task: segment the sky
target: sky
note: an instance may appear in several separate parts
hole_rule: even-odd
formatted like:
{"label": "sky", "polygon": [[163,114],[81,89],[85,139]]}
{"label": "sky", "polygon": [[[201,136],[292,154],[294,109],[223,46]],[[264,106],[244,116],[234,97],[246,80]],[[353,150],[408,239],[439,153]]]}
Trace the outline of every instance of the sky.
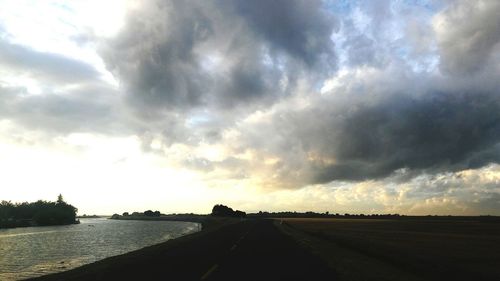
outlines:
{"label": "sky", "polygon": [[291,0],[138,1],[116,0],[102,1],[0,0],[0,200],[22,201],[55,200],[60,193],[83,214],[108,214],[152,209],[167,213],[209,213],[214,204],[225,204],[244,211],[309,211],[337,213],[396,213],[410,215],[500,215],[500,0],[299,1]]}

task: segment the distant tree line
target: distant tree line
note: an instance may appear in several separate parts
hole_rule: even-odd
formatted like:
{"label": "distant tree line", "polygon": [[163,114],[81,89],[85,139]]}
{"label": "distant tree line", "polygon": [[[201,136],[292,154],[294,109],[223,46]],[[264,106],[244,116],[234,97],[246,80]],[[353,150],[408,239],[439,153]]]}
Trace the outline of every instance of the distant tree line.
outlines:
{"label": "distant tree line", "polygon": [[97,215],[93,214],[95,215],[90,215],[84,214],[80,216],[77,216],[77,218],[99,218],[102,216]]}
{"label": "distant tree line", "polygon": [[140,212],[134,212],[130,214],[128,213],[130,212],[125,212],[121,215],[114,213],[111,218],[114,219],[128,219],[139,218],[150,217],[148,218],[160,217],[162,214],[158,211],[146,210],[148,211]]}
{"label": "distant tree line", "polygon": [[218,204],[213,207],[211,215],[213,216],[226,217],[246,217],[246,213],[242,211],[238,210],[235,211],[231,208],[221,204]]}
{"label": "distant tree line", "polygon": [[330,212],[319,213],[310,211],[306,212],[284,211],[286,212],[274,212],[260,211],[257,213],[253,213],[247,214],[247,217],[252,218],[327,218],[350,219],[385,219],[418,220],[426,219],[424,220],[442,221],[459,219],[465,221],[476,221],[500,223],[500,216],[485,215],[473,216],[463,216],[441,215],[416,215],[392,214],[354,214],[346,213],[342,214],[338,213],[328,213]]}
{"label": "distant tree line", "polygon": [[46,201],[41,200],[30,203],[26,202],[20,203],[13,203],[9,201],[0,201],[0,228],[7,228],[27,226],[36,226],[61,225],[79,223],[76,219],[77,208],[69,204],[64,201],[62,195],[59,195],[56,202]]}
{"label": "distant tree line", "polygon": [[361,214],[352,214],[346,213],[342,214],[338,213],[332,214],[328,212],[320,213],[310,211],[306,212],[284,211],[286,212],[275,212],[259,211],[258,213],[254,213],[248,214],[248,217],[269,218],[395,218],[404,216],[405,215],[393,214],[367,214],[369,215]]}

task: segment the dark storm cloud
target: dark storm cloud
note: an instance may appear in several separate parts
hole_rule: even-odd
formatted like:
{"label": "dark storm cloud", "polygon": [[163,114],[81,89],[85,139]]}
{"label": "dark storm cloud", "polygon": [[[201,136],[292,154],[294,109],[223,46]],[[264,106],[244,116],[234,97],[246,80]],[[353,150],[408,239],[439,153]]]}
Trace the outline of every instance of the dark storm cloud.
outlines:
{"label": "dark storm cloud", "polygon": [[19,45],[9,43],[0,39],[0,70],[8,71],[10,75],[20,74],[29,76],[31,78],[43,81],[45,83],[49,82],[63,84],[89,82],[99,78],[99,73],[90,65],[80,61],[57,54],[41,52]]}
{"label": "dark storm cloud", "polygon": [[419,97],[396,95],[377,104],[360,108],[348,115],[333,129],[336,131],[335,138],[330,140],[331,149],[327,152],[332,154],[339,163],[322,168],[316,178],[316,182],[327,182],[337,179],[360,180],[387,176],[396,170],[404,168],[429,172],[453,171],[478,168],[492,162],[500,162],[500,152],[498,145],[500,141],[500,96],[496,93],[486,93],[472,91],[463,93],[435,92]]}
{"label": "dark storm cloud", "polygon": [[320,74],[335,67],[335,56],[330,36],[336,24],[330,15],[321,7],[321,2],[298,1],[163,1],[147,1],[143,7],[129,15],[127,23],[122,32],[104,47],[101,52],[109,69],[124,83],[133,104],[145,110],[179,109],[183,110],[201,106],[220,107],[236,106],[242,103],[257,103],[262,100],[266,102],[287,94],[301,69]]}
{"label": "dark storm cloud", "polygon": [[200,95],[209,86],[207,73],[200,70],[201,66],[193,49],[201,42],[205,41],[211,33],[211,22],[204,16],[200,1],[189,6],[179,1],[151,3],[128,17],[128,21],[124,30],[102,53],[109,69],[121,79],[131,93],[131,96],[137,95],[133,102],[144,102],[149,106],[158,106],[187,104],[194,105],[200,103]]}
{"label": "dark storm cloud", "polygon": [[263,0],[253,1],[247,1],[241,0],[234,2],[238,13],[242,15],[258,36],[265,38],[275,48],[284,50],[291,56],[300,60],[310,66],[315,66],[319,64],[323,64],[328,68],[334,68],[336,62],[332,43],[329,37],[337,25],[332,16],[322,9],[322,5],[321,1],[290,1],[286,0],[268,1]]}

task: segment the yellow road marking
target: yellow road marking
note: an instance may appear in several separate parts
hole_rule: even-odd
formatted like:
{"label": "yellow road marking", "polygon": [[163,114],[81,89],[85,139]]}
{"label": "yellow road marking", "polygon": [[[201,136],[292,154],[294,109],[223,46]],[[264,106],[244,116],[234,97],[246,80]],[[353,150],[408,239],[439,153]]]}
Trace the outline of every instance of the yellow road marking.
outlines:
{"label": "yellow road marking", "polygon": [[200,279],[200,280],[204,280],[212,273],[218,268],[218,264],[216,264],[212,266]]}

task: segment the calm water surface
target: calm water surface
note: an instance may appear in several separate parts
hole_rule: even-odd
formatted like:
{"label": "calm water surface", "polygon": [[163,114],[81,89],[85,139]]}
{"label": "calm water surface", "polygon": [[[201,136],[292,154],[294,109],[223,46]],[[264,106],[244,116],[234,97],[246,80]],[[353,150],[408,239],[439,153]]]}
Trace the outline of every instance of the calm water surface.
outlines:
{"label": "calm water surface", "polygon": [[201,230],[199,223],[183,222],[153,221],[122,221],[99,218],[97,219],[81,219],[81,224],[64,226],[36,227],[9,229],[0,229],[0,280],[18,280],[66,270],[97,261],[107,257],[121,254]]}

